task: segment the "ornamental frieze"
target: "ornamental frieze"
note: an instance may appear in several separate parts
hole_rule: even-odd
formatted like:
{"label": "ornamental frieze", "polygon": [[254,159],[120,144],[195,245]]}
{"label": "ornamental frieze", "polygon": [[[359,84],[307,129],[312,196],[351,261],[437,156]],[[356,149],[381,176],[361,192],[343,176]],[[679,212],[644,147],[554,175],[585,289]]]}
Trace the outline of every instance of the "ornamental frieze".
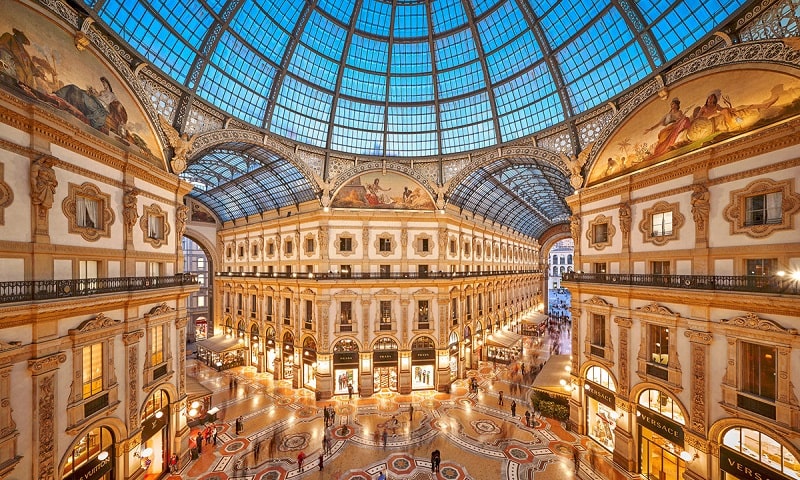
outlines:
{"label": "ornamental frieze", "polygon": [[744,315],[728,319],[724,319],[720,320],[720,323],[725,326],[741,327],[766,332],[772,332],[783,333],[791,335],[797,335],[799,331],[795,328],[785,328],[774,321],[762,318],[756,314],[751,312]]}

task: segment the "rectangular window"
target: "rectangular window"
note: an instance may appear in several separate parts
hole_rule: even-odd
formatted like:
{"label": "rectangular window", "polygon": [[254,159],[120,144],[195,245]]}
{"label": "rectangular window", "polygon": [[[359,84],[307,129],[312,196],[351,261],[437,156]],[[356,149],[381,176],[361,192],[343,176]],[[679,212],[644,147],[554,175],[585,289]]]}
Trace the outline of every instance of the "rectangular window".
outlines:
{"label": "rectangular window", "polygon": [[607,268],[606,263],[594,263],[593,266],[593,272],[596,273],[603,274],[607,273]]}
{"label": "rectangular window", "polygon": [[428,277],[429,267],[428,265],[418,265],[418,274],[420,278],[426,278]]}
{"label": "rectangular window", "polygon": [[651,264],[651,273],[655,275],[670,275],[670,261],[652,261]]}
{"label": "rectangular window", "polygon": [[274,308],[273,299],[271,296],[267,296],[266,299],[266,309],[267,321],[271,321],[274,314]]}
{"label": "rectangular window", "polygon": [[426,300],[418,300],[418,322],[427,324],[429,317],[429,302]]}
{"label": "rectangular window", "polygon": [[150,329],[150,341],[152,350],[151,355],[151,366],[156,366],[160,364],[164,361],[164,325],[156,326]]}
{"label": "rectangular window", "polygon": [[649,325],[648,330],[649,362],[665,366],[668,365],[669,359],[669,343],[670,339],[669,334],[669,329],[670,328],[658,325]]}
{"label": "rectangular window", "polygon": [[312,265],[306,265],[306,273],[313,274],[314,272],[314,266]]}
{"label": "rectangular window", "polygon": [[594,346],[604,348],[605,346],[606,333],[605,316],[597,314],[593,314],[592,320],[591,343]]}
{"label": "rectangular window", "polygon": [[271,242],[267,244],[267,254],[271,256],[272,255],[274,255],[274,243]]}
{"label": "rectangular window", "polygon": [[472,316],[472,309],[471,304],[472,300],[470,295],[469,294],[466,298],[466,314],[467,320],[471,320]]}
{"label": "rectangular window", "polygon": [[775,347],[745,342],[740,343],[740,356],[741,374],[740,391],[771,401],[776,399],[777,350]]}
{"label": "rectangular window", "polygon": [[288,321],[289,320],[291,319],[291,299],[289,298],[285,298],[284,301],[284,319]]}
{"label": "rectangular window", "polygon": [[95,198],[91,198],[78,195],[75,199],[76,219],[75,219],[77,226],[85,228],[99,229],[103,225],[101,217],[102,212],[101,203]]}
{"label": "rectangular window", "polygon": [[255,318],[256,317],[257,309],[257,296],[253,293],[250,298],[250,316]]}
{"label": "rectangular window", "polygon": [[149,276],[153,277],[157,277],[161,275],[161,264],[158,262],[149,262],[148,266],[149,273],[148,271]]}
{"label": "rectangular window", "polygon": [[391,330],[392,323],[391,312],[391,301],[380,301],[380,323],[379,330]]}
{"label": "rectangular window", "polygon": [[271,275],[274,273],[274,267],[273,265],[269,265],[267,268],[267,273]]}
{"label": "rectangular window", "polygon": [[285,273],[290,275],[292,272],[292,266],[290,265],[286,265],[285,268]]}
{"label": "rectangular window", "polygon": [[315,247],[313,239],[307,239],[306,242],[306,250],[308,254],[314,253],[314,247]]}
{"label": "rectangular window", "polygon": [[458,300],[457,298],[453,298],[452,300],[451,298],[451,320],[452,318],[454,325],[457,321],[458,317]]}
{"label": "rectangular window", "polygon": [[251,269],[253,273],[257,273],[258,271],[258,266],[255,265],[251,267],[253,268]]}
{"label": "rectangular window", "polygon": [[79,279],[94,279],[98,278],[98,267],[99,265],[97,261],[88,261],[81,260],[79,263]]}
{"label": "rectangular window", "polygon": [[257,256],[259,251],[258,245],[256,244],[252,246],[252,253],[251,251],[252,256]]}
{"label": "rectangular window", "polygon": [[777,259],[750,259],[746,260],[746,275],[755,276],[767,276],[774,275],[777,271]]}
{"label": "rectangular window", "polygon": [[421,239],[420,240],[420,251],[423,252],[429,252],[429,239],[425,238]]}
{"label": "rectangular window", "polygon": [[601,223],[593,226],[593,243],[604,243],[608,242],[608,223]]}
{"label": "rectangular window", "polygon": [[206,296],[202,295],[197,297],[197,307],[205,307],[206,305]]}
{"label": "rectangular window", "polygon": [[306,328],[310,328],[311,324],[313,320],[313,302],[310,300],[306,300],[305,303],[305,323],[307,324]]}
{"label": "rectangular window", "polygon": [[391,252],[391,239],[387,238],[380,238],[379,241],[379,251],[382,252]]}
{"label": "rectangular window", "polygon": [[352,250],[352,239],[350,238],[340,238],[339,249],[342,252],[351,252]]}
{"label": "rectangular window", "polygon": [[352,267],[349,265],[341,265],[340,268],[341,277],[344,278],[351,278],[352,276]]}
{"label": "rectangular window", "polygon": [[103,385],[103,366],[102,343],[96,343],[82,348],[82,357],[83,361],[82,370],[83,392],[83,398],[86,399],[101,392]]}
{"label": "rectangular window", "polygon": [[483,315],[483,294],[480,294],[479,292],[478,297],[478,306],[477,304],[478,311],[478,315]]}
{"label": "rectangular window", "polygon": [[456,245],[457,245],[455,240],[450,240],[450,253],[454,255],[456,252]]}
{"label": "rectangular window", "polygon": [[389,265],[380,265],[379,268],[380,277],[383,278],[389,278],[391,273],[391,266]]}
{"label": "rectangular window", "polygon": [[205,270],[206,260],[204,257],[198,257],[196,260],[196,264],[197,270]]}
{"label": "rectangular window", "polygon": [[287,240],[286,243],[286,254],[289,255],[293,254],[293,242],[289,240]]}
{"label": "rectangular window", "polygon": [[238,255],[239,257],[243,257],[245,254],[244,246],[242,245],[238,247]]}
{"label": "rectangular window", "polygon": [[352,303],[348,301],[342,301],[340,304],[340,320],[342,325],[351,325],[353,320],[352,313]]}
{"label": "rectangular window", "polygon": [[775,192],[768,194],[756,195],[746,198],[745,203],[746,210],[745,213],[745,225],[748,226],[770,224],[778,224],[782,222],[782,192]]}
{"label": "rectangular window", "polygon": [[652,215],[652,221],[651,236],[668,236],[672,235],[672,213],[674,212],[668,211],[670,212],[656,213]]}

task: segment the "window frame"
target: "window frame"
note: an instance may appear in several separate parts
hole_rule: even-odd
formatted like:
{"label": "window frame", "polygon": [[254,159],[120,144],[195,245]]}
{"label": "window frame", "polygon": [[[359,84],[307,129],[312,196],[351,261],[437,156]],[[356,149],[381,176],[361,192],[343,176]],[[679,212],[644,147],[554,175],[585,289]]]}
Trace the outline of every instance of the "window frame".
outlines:
{"label": "window frame", "polygon": [[[140,227],[143,233],[143,241],[155,248],[168,245],[168,241],[171,230],[168,220],[167,212],[162,209],[158,204],[153,203],[149,206],[143,205],[143,213],[140,222]],[[161,237],[150,237],[150,229],[151,219],[159,221],[162,229]]]}
{"label": "window frame", "polygon": [[[84,240],[93,242],[103,238],[111,238],[111,228],[116,216],[111,208],[111,195],[103,192],[95,185],[88,182],[78,185],[70,182],[68,186],[68,194],[62,202],[62,210],[68,221],[68,233],[80,235]],[[92,227],[79,224],[78,206],[81,199],[88,199],[97,203],[97,225]]]}
{"label": "window frame", "polygon": [[[601,214],[597,216],[589,222],[585,237],[588,241],[588,246],[593,249],[597,250],[601,250],[613,244],[613,239],[616,233],[616,229],[613,224],[612,219],[614,217],[607,217]],[[603,239],[597,239],[597,230],[601,227],[605,228],[606,237]]]}
{"label": "window frame", "polygon": [[[685,223],[685,216],[680,213],[680,203],[670,203],[663,201],[658,201],[648,208],[643,209],[642,214],[642,219],[638,226],[639,230],[642,234],[642,241],[645,243],[650,243],[657,246],[662,246],[674,240],[679,240],[681,229]],[[653,223],[655,218],[659,215],[664,215],[671,214],[671,231],[656,235]]]}
{"label": "window frame", "polygon": [[[723,218],[729,222],[731,235],[743,234],[753,238],[765,238],[777,231],[794,229],[794,214],[800,211],[800,196],[794,190],[794,179],[789,179],[778,181],[766,178],[753,181],[742,189],[734,190],[729,193],[729,202],[723,211]],[[747,224],[747,204],[748,198],[780,192],[781,200],[780,212],[781,218],[780,222],[759,224]]]}

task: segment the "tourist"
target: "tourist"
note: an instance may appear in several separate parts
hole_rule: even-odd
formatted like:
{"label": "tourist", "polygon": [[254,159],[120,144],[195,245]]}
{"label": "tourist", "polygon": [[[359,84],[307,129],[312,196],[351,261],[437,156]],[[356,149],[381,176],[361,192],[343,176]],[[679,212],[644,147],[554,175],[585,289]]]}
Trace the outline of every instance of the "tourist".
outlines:
{"label": "tourist", "polygon": [[306,456],[304,452],[300,451],[297,457],[298,467],[300,472],[302,472],[303,467],[303,463]]}
{"label": "tourist", "polygon": [[498,396],[498,405],[503,406],[503,392],[504,391],[500,390]]}

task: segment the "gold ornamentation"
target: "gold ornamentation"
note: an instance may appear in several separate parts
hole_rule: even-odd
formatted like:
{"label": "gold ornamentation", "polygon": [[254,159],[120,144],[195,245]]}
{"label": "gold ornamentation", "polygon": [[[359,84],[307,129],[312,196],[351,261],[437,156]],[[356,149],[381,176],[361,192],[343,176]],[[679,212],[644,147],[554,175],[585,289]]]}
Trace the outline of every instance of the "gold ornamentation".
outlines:
{"label": "gold ornamentation", "polygon": [[57,368],[59,364],[66,362],[67,358],[65,353],[62,352],[45,357],[29,360],[29,367],[34,375],[42,374]]}
{"label": "gold ornamentation", "polygon": [[756,314],[751,312],[744,315],[728,319],[719,320],[721,324],[727,326],[742,327],[761,331],[783,333],[791,335],[797,335],[799,331],[795,328],[785,328],[774,321],[762,318]]}
{"label": "gold ornamentation", "polygon": [[155,316],[173,312],[176,310],[165,303],[161,303],[150,310],[145,316]]}
{"label": "gold ornamentation", "polygon": [[638,311],[642,313],[655,313],[660,315],[675,316],[679,315],[668,308],[653,302],[645,306],[637,308]]}
{"label": "gold ornamentation", "polygon": [[173,155],[170,164],[175,174],[179,174],[186,170],[188,157],[191,155],[196,138],[196,133],[190,136],[185,133],[181,134],[176,130],[164,116],[159,114],[158,119],[164,133],[170,145],[173,149]]}
{"label": "gold ornamentation", "polygon": [[[601,214],[591,220],[586,232],[586,237],[589,243],[589,247],[598,250],[602,250],[606,247],[612,245],[616,229],[612,222],[612,218]],[[600,232],[605,228],[605,236],[603,237]]]}
{"label": "gold ornamentation", "polygon": [[[110,227],[113,223],[115,218],[114,211],[110,208],[111,196],[100,191],[99,187],[87,182],[80,185],[69,183],[69,192],[62,202],[62,210],[68,219],[68,233],[78,233],[85,241],[96,241],[102,237],[111,237]],[[88,210],[79,215],[78,211],[79,203],[79,198],[94,202],[97,207],[91,214]],[[84,226],[79,225],[79,216],[84,218]],[[91,218],[92,213],[96,218]]]}
{"label": "gold ornamentation", "polygon": [[[751,183],[744,188],[730,192],[730,202],[723,212],[723,216],[730,224],[730,235],[745,234],[753,238],[764,238],[770,236],[773,232],[783,230],[792,230],[794,214],[800,209],[800,196],[794,192],[794,179],[788,179],[781,181],[774,181],[770,179],[760,179]],[[772,194],[781,193],[781,215],[780,222],[771,223],[765,218],[763,224],[747,225],[747,210],[746,206],[747,198],[755,196]]]}
{"label": "gold ornamentation", "polygon": [[583,303],[591,305],[596,305],[607,306],[612,307],[613,305],[609,303],[604,299],[598,296],[594,296],[589,299],[583,302]]}
{"label": "gold ornamentation", "polygon": [[[678,240],[680,229],[684,224],[685,218],[680,212],[678,203],[669,203],[662,201],[658,201],[650,208],[643,210],[643,217],[638,226],[639,231],[643,234],[643,242],[650,242],[657,246],[662,246],[673,240]],[[672,230],[668,233],[664,232],[660,235],[654,235],[653,228],[653,216],[658,214],[669,213],[670,211],[672,215]]]}
{"label": "gold ornamentation", "polygon": [[5,208],[9,207],[13,202],[14,198],[13,192],[9,184],[4,181],[4,164],[0,162],[0,225],[4,225],[4,212]]}
{"label": "gold ornamentation", "polygon": [[[170,231],[171,231],[167,218],[167,214],[159,205],[155,203],[149,206],[143,206],[143,213],[139,223],[141,229],[143,233],[144,242],[150,244],[155,248],[159,248],[163,245],[167,245]],[[161,231],[151,231],[150,226],[150,218],[156,218],[156,222],[160,225]]]}
{"label": "gold ornamentation", "polygon": [[185,205],[179,205],[176,210],[176,230],[178,237],[182,237],[184,235],[186,228],[186,224],[188,217],[188,207]]}
{"label": "gold ornamentation", "polygon": [[584,178],[582,175],[582,169],[588,160],[594,144],[593,141],[585,146],[577,156],[569,156],[564,153],[559,154],[561,159],[567,167],[570,173],[570,185],[576,190],[580,188],[584,182]]}
{"label": "gold ornamentation", "polygon": [[121,325],[123,322],[120,320],[115,320],[108,317],[105,314],[101,313],[92,319],[83,321],[76,329],[70,329],[70,333],[84,333],[105,328],[113,327]]}

